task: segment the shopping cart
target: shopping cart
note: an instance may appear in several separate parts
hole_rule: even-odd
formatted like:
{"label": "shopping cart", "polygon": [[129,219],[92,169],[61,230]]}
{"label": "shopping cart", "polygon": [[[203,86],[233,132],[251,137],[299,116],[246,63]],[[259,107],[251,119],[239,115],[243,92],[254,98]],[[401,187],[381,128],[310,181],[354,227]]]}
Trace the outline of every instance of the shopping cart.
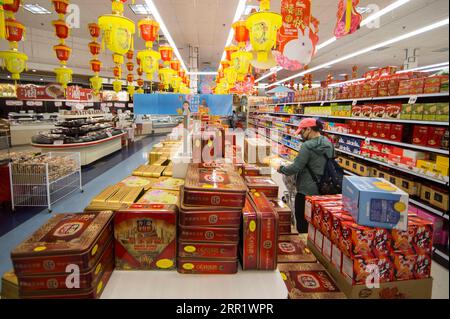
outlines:
{"label": "shopping cart", "polygon": [[293,225],[295,226],[297,225],[295,215],[295,200],[297,192],[296,182],[297,180],[297,175],[288,176],[284,175],[283,176],[283,183],[285,184],[287,191],[284,192],[282,199],[283,202],[289,206],[292,212],[292,217]]}

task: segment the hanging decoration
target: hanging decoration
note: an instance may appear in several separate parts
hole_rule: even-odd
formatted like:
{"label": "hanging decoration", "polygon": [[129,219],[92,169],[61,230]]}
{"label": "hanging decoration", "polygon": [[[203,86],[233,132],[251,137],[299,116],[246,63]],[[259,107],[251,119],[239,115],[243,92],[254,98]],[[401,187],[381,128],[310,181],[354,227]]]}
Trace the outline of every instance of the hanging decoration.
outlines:
{"label": "hanging decoration", "polygon": [[276,44],[277,32],[282,25],[282,19],[281,15],[270,11],[270,0],[260,0],[260,12],[255,12],[249,16],[246,22],[247,29],[249,30],[249,35],[253,50],[256,54],[256,61],[261,62],[266,62],[269,58],[269,53]]}
{"label": "hanging decoration", "polygon": [[318,33],[319,31],[319,21],[312,16],[311,5],[312,0],[282,0],[281,5],[281,13],[283,24],[278,33],[278,50],[273,52],[278,65],[286,70],[295,71],[299,70],[310,63],[317,50],[316,48],[319,41]]}
{"label": "hanging decoration", "polygon": [[9,50],[4,51],[0,51],[0,58],[2,61],[2,68],[6,68],[9,73],[11,73],[11,78],[17,83],[20,78],[20,74],[26,70],[28,58],[26,54],[18,51],[18,43],[24,40],[26,27],[15,19],[15,15],[20,8],[21,0],[0,0],[0,38],[6,39],[9,43]]}
{"label": "hanging decoration", "polygon": [[134,84],[133,85],[134,79],[134,74],[133,76],[134,67],[135,67],[133,62],[134,56],[134,52],[133,50],[129,50],[126,55],[128,61],[126,65],[128,71],[127,80],[128,85],[127,86],[127,91],[130,96],[130,98],[133,96],[136,90]]}
{"label": "hanging decoration", "polygon": [[246,25],[246,21],[239,21],[235,23],[234,22],[233,27],[235,36],[234,38],[238,45],[239,50],[231,54],[231,59],[233,67],[236,70],[238,78],[237,81],[243,81],[246,75],[249,73],[251,60],[253,59],[253,54],[244,50],[249,39],[249,32]]}
{"label": "hanging decoration", "polygon": [[[133,36],[135,33],[135,26],[134,22],[123,15],[124,9],[124,3],[128,0],[111,0],[112,4],[112,14],[100,16],[98,20],[98,24],[103,34],[102,41],[113,54],[113,60],[116,68],[120,70],[124,62],[124,56],[128,51],[133,50]],[[113,83],[114,91],[118,92],[122,91],[121,71],[116,73],[116,77]]]}
{"label": "hanging decoration", "polygon": [[142,51],[138,52],[138,58],[141,64],[140,65],[141,69],[145,72],[148,80],[153,82],[154,73],[158,70],[159,62],[161,58],[161,54],[153,49],[153,45],[157,38],[160,26],[157,22],[150,19],[151,18],[147,18],[142,20],[138,23],[139,34],[141,38],[145,41],[145,45],[146,49]]}
{"label": "hanging decoration", "polygon": [[359,67],[356,65],[355,64],[352,68],[352,79],[357,79],[358,77],[358,73]]}
{"label": "hanging decoration", "polygon": [[53,49],[55,51],[57,59],[59,60],[60,67],[54,69],[56,76],[56,82],[60,84],[65,90],[68,85],[72,80],[72,76],[73,72],[70,68],[67,68],[67,63],[70,58],[72,50],[70,47],[65,44],[65,40],[69,37],[69,28],[65,21],[65,16],[67,13],[67,9],[69,4],[69,0],[52,0],[56,12],[59,16],[59,19],[52,22],[55,29],[55,35],[59,38],[60,42],[59,44],[54,46]]}
{"label": "hanging decoration", "polygon": [[92,90],[95,95],[99,95],[102,89],[103,85],[103,79],[99,75],[102,66],[102,62],[98,58],[101,51],[101,45],[97,42],[101,32],[99,26],[95,23],[91,23],[87,25],[93,41],[88,44],[89,50],[93,58],[90,62],[92,72],[94,73],[94,76],[90,78],[90,85]]}
{"label": "hanging decoration", "polygon": [[361,14],[357,12],[357,7],[360,1],[361,0],[340,0],[338,6],[337,17],[337,21],[336,26],[334,32],[336,38],[338,39],[355,32],[359,29],[363,18]]}

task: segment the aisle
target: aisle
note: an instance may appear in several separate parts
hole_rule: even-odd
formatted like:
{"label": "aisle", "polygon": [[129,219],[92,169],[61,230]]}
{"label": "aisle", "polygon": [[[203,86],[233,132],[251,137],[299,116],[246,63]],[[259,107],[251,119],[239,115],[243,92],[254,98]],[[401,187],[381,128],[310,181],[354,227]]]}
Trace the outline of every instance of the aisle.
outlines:
{"label": "aisle", "polygon": [[[145,145],[141,145],[140,149],[128,150],[124,152],[134,152],[132,156],[128,156],[123,152],[117,154],[106,162],[96,163],[97,169],[88,171],[87,173],[83,172],[83,175],[90,174],[84,186],[84,193],[75,193],[54,205],[53,210],[54,213],[76,212],[82,212],[88,205],[93,197],[107,186],[119,182],[131,174],[134,169],[140,165],[145,164],[147,160],[147,153],[152,149],[153,145],[159,142],[164,137],[151,138],[151,142]],[[10,258],[10,253],[12,249],[25,239],[49,219],[52,215],[46,210],[41,210],[40,212],[1,237],[0,238],[0,275],[12,269],[12,264]],[[142,143],[148,142],[148,139],[144,139]]]}

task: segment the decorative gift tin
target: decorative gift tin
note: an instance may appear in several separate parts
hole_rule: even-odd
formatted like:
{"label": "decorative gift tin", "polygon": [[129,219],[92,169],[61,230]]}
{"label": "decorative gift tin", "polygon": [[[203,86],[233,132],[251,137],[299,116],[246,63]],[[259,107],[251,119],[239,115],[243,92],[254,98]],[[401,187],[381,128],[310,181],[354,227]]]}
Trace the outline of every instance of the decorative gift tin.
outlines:
{"label": "decorative gift tin", "polygon": [[178,205],[179,203],[179,191],[174,191],[154,189],[152,189],[148,191],[139,199],[138,204],[153,204],[174,205]]}
{"label": "decorative gift tin", "polygon": [[258,229],[259,237],[258,260],[258,269],[263,270],[274,270],[277,266],[277,255],[278,233],[278,226],[279,224],[278,215],[274,210],[270,202],[263,193],[255,192],[250,193],[250,198],[255,209],[258,215]]}
{"label": "decorative gift tin", "polygon": [[243,209],[243,232],[242,237],[241,254],[242,266],[244,270],[253,270],[257,269],[258,265],[258,249],[259,245],[258,230],[258,220],[256,211],[251,203],[251,200],[248,196],[245,205]]}
{"label": "decorative gift tin", "polygon": [[150,189],[152,186],[157,180],[156,178],[141,177],[135,176],[131,176],[118,183],[119,186],[134,187],[143,187],[145,191],[146,190]]}
{"label": "decorative gift tin", "polygon": [[238,260],[231,261],[215,260],[192,259],[188,258],[180,258],[178,261],[178,265],[177,269],[179,273],[186,274],[236,274],[238,271]]}
{"label": "decorative gift tin", "polygon": [[171,190],[175,191],[179,191],[180,189],[184,184],[184,180],[170,177],[160,177],[152,186],[153,189]]}
{"label": "decorative gift tin", "polygon": [[179,240],[188,242],[193,241],[223,243],[239,243],[239,228],[230,228],[208,227],[191,227],[180,225],[179,228]]}
{"label": "decorative gift tin", "polygon": [[176,257],[177,212],[178,210],[175,205],[151,204],[135,204],[128,209],[122,210],[117,212],[114,219],[115,250],[116,262],[116,269],[125,270],[166,270],[175,269]]}
{"label": "decorative gift tin", "polygon": [[255,192],[264,193],[267,197],[272,198],[276,198],[278,197],[279,189],[278,185],[269,177],[255,176],[247,176],[246,178],[245,176],[245,181],[250,191],[251,192]]}
{"label": "decorative gift tin", "polygon": [[279,236],[278,243],[278,263],[313,263],[318,262],[316,258],[312,253],[306,246],[305,242],[297,235],[286,235],[284,236]]}
{"label": "decorative gift tin", "polygon": [[[288,205],[283,202],[282,200],[278,199],[269,199],[275,210],[278,214],[279,216],[279,220],[280,224],[288,224],[290,225],[292,221],[292,212]],[[292,232],[289,229],[288,233]]]}
{"label": "decorative gift tin", "polygon": [[279,223],[278,230],[279,235],[290,235],[292,232],[292,225],[289,223]]}
{"label": "decorative gift tin", "polygon": [[289,292],[289,299],[346,299],[345,294],[341,292],[334,282],[325,270],[324,267],[317,263],[305,263],[301,264],[280,264],[278,268],[279,269]]}
{"label": "decorative gift tin", "polygon": [[217,259],[227,259],[236,260],[237,258],[238,244],[211,243],[189,242],[178,242],[178,257],[187,258]]}
{"label": "decorative gift tin", "polygon": [[114,262],[114,245],[112,237],[98,262],[93,267],[87,271],[79,274],[78,284],[75,288],[74,284],[72,271],[52,274],[27,276],[23,276],[19,277],[19,283],[20,295],[23,297],[30,295],[54,293],[58,291],[62,291],[70,289],[85,290],[92,290],[94,287],[94,283],[97,282],[107,266]]}
{"label": "decorative gift tin", "polygon": [[228,211],[224,210],[200,211],[185,211],[181,208],[180,215],[180,225],[189,226],[203,226],[222,227],[226,227],[239,228],[241,221],[241,211],[231,210]]}
{"label": "decorative gift tin", "polygon": [[97,263],[104,249],[113,235],[112,218],[114,213],[109,212],[98,212],[75,214],[65,214],[57,215],[51,219],[31,236],[12,251],[11,256],[15,271],[17,277],[36,274],[40,275],[66,272],[67,265],[74,265],[78,266],[81,273],[89,270]]}
{"label": "decorative gift tin", "polygon": [[188,206],[230,207],[240,209],[244,206],[247,189],[242,179],[232,166],[228,165],[220,165],[223,167],[215,167],[216,165],[212,167],[208,167],[204,164],[191,164],[188,169],[185,184],[183,198],[183,205]]}
{"label": "decorative gift tin", "polygon": [[1,294],[1,299],[19,299],[19,294],[18,279],[14,272],[13,271],[9,271],[5,273],[4,273],[2,277]]}

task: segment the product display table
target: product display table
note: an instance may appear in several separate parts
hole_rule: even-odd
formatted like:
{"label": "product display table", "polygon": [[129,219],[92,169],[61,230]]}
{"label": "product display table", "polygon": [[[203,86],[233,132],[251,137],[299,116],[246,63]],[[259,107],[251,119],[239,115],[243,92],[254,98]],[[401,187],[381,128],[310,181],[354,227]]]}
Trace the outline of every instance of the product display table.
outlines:
{"label": "product display table", "polygon": [[81,165],[83,166],[88,165],[96,161],[121,149],[122,147],[122,137],[127,133],[123,133],[102,140],[84,143],[55,145],[49,144],[32,144],[32,146],[41,149],[41,151],[45,153],[50,152],[79,152],[81,159]]}
{"label": "product display table", "polygon": [[10,129],[11,135],[11,146],[27,145],[31,144],[32,137],[40,132],[45,131],[49,131],[56,128],[54,124],[47,124],[44,123],[40,124],[29,124],[15,125],[11,125]]}
{"label": "product display table", "polygon": [[102,295],[102,299],[287,299],[288,291],[279,271],[245,271],[240,270],[237,275],[184,275],[174,271],[114,271],[111,278]]}

